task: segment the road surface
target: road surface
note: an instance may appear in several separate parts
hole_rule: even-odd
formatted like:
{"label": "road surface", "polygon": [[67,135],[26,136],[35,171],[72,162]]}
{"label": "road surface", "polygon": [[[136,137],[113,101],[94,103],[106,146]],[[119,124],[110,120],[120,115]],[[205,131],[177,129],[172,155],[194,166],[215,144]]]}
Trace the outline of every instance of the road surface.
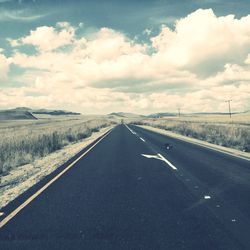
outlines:
{"label": "road surface", "polygon": [[[0,230],[0,249],[23,249],[28,250],[43,249],[103,249],[135,250],[180,249],[228,249],[250,249],[250,162],[245,160],[193,144],[162,135],[131,125],[118,125],[80,159],[67,170],[68,163],[14,201],[3,210],[4,214]],[[57,178],[40,192],[44,185],[55,178]],[[25,203],[31,195],[36,197]],[[65,170],[58,179],[57,177],[61,170]],[[70,161],[76,160],[84,151]]]}

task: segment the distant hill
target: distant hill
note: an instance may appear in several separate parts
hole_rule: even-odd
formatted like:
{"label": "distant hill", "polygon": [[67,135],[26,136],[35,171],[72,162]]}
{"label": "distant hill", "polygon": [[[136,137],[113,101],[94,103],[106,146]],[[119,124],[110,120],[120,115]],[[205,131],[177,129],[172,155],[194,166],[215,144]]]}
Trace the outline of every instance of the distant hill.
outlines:
{"label": "distant hill", "polygon": [[153,113],[155,114],[151,114],[146,117],[152,118],[156,118],[169,117],[175,117],[179,115],[175,113]]}
{"label": "distant hill", "polygon": [[[186,116],[184,117],[193,116],[206,116],[219,115],[223,115],[228,116],[228,112],[197,112],[195,113],[181,113],[181,116]],[[177,117],[178,115],[178,113],[173,113],[167,112],[165,113],[156,113],[148,115],[147,117],[151,118],[155,118],[172,117]],[[232,115],[239,114],[243,114],[240,112],[233,112]],[[246,113],[249,111],[246,111],[242,113]]]}
{"label": "distant hill", "polygon": [[114,112],[107,115],[112,116],[114,116],[124,118],[136,118],[141,117],[141,118],[145,116],[137,114],[132,113],[120,112]]}
{"label": "distant hill", "polygon": [[55,115],[81,115],[81,113],[72,112],[63,110],[57,110],[41,109],[33,109],[25,107],[18,107],[12,110],[21,111],[27,111],[33,114],[38,114]]}
{"label": "distant hill", "polygon": [[4,110],[0,111],[0,120],[31,120],[35,120],[37,119],[33,114],[28,111],[19,110],[13,109],[9,109],[11,110]]}
{"label": "distant hill", "polygon": [[32,109],[31,108],[23,107],[18,107],[14,109],[11,110],[20,111],[25,111],[32,112]]}
{"label": "distant hill", "polygon": [[[191,113],[191,115],[227,115],[230,113],[226,112],[199,112],[195,113]],[[231,114],[238,114],[234,112],[234,113]]]}
{"label": "distant hill", "polygon": [[38,110],[32,110],[32,113],[35,114],[39,114],[54,115],[58,116],[61,115],[81,115],[81,113],[72,112],[68,111],[60,110],[51,110],[42,109]]}
{"label": "distant hill", "polygon": [[250,113],[250,110],[245,110],[247,111],[241,112],[244,113]]}
{"label": "distant hill", "polygon": [[38,109],[33,109],[25,107],[18,107],[14,109],[4,110],[0,110],[0,120],[12,120],[31,119],[39,119],[35,116],[41,114],[54,116],[67,115],[82,115],[79,113],[62,110],[58,110]]}

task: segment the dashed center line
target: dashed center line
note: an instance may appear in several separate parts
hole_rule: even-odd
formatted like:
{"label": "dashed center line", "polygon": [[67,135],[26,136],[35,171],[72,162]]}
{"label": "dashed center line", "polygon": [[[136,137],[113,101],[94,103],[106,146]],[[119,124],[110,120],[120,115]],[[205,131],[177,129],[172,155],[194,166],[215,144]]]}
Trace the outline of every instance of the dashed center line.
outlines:
{"label": "dashed center line", "polygon": [[[166,164],[172,168],[172,169],[177,170],[177,169],[173,164],[160,154],[158,154],[155,156],[146,155],[142,154],[142,156],[149,158],[154,158],[164,161],[166,163],[168,163]],[[136,133],[125,124],[125,125],[127,128],[131,133],[136,135]],[[146,142],[145,139],[142,138],[138,136],[139,137],[141,141]]]}
{"label": "dashed center line", "polygon": [[204,199],[211,199],[211,196],[207,195],[206,196],[205,194]]}
{"label": "dashed center line", "polygon": [[133,134],[137,134],[136,133],[125,124],[125,125],[129,131]]}

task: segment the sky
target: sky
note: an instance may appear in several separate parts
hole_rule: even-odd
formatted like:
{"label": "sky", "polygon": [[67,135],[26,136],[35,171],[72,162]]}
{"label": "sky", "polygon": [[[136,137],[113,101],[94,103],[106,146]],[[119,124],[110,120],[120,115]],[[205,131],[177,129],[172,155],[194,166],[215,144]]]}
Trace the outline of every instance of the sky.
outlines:
{"label": "sky", "polygon": [[0,0],[0,109],[23,107],[71,110],[85,114],[106,114],[112,112],[130,112],[144,114],[160,112],[176,112],[179,108],[184,112],[227,112],[228,106],[227,100],[232,100],[231,105],[233,113],[250,110],[250,2],[246,0],[111,0],[63,0]]}

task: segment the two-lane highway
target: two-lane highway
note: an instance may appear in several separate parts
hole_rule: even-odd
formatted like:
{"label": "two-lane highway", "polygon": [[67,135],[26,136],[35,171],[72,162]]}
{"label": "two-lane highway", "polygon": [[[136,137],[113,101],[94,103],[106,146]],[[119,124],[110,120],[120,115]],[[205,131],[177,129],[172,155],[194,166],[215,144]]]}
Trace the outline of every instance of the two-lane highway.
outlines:
{"label": "two-lane highway", "polygon": [[[249,249],[250,245],[250,195],[250,162],[195,145],[157,134],[135,126],[119,125],[97,144],[58,179],[18,213],[0,229],[0,249],[132,249],[229,249]],[[165,142],[169,144],[170,148],[164,147]]]}

